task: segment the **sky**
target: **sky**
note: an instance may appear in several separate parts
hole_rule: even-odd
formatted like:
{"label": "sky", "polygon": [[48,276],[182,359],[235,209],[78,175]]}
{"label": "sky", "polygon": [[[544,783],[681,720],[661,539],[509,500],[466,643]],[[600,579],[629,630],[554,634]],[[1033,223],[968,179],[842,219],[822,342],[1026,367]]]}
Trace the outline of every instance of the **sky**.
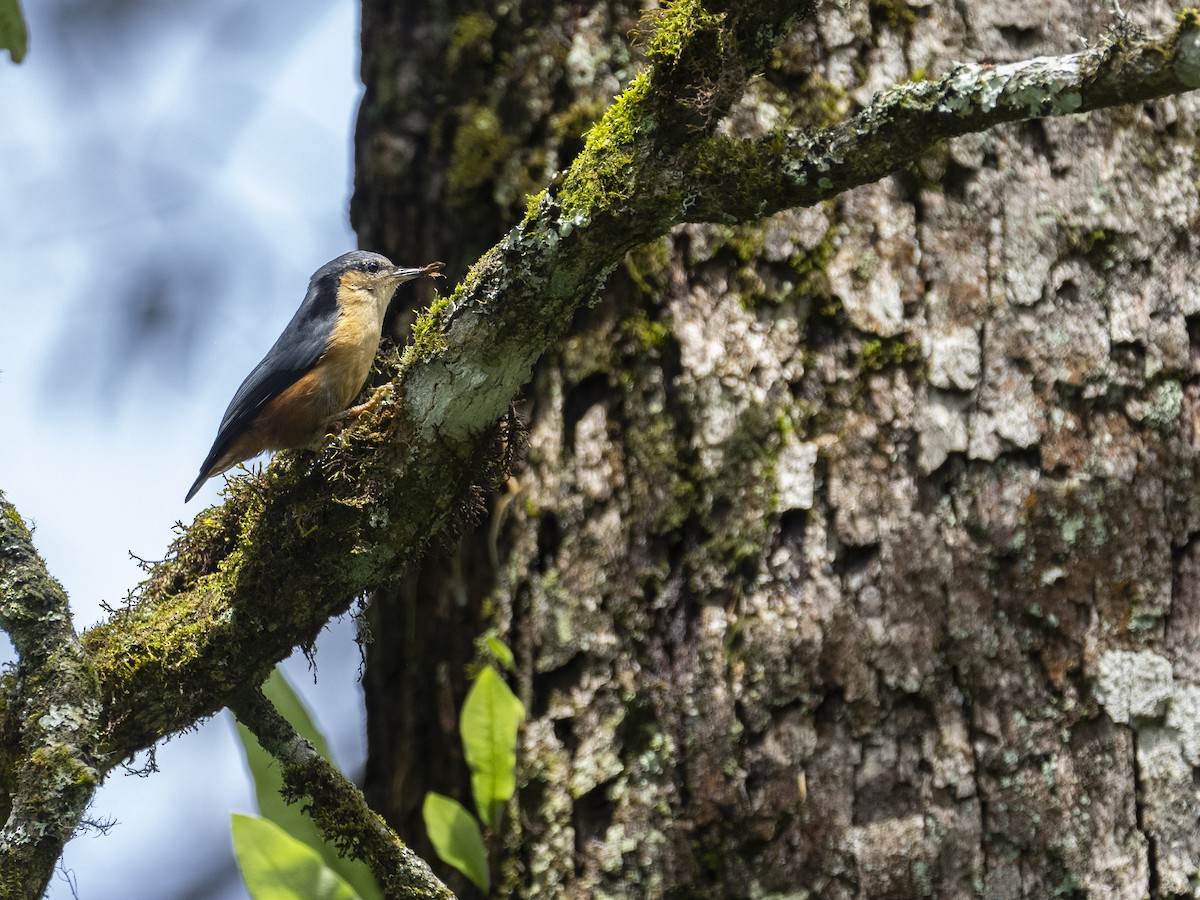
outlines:
{"label": "sky", "polygon": [[[177,521],[187,522],[218,497],[221,479],[211,480],[188,506],[182,503],[229,399],[299,305],[312,270],[357,244],[348,224],[354,118],[359,98],[357,4],[348,0],[294,0],[286,8],[260,0],[180,0],[171,4],[121,0],[52,0],[24,5],[30,32],[29,54],[19,67],[0,54],[0,421],[0,487],[35,529],[35,544],[70,596],[77,629],[95,624],[139,582],[136,560],[162,558]],[[226,713],[160,746],[149,777],[115,771],[98,793],[88,818],[114,824],[102,835],[93,831],[71,841],[48,895],[52,899],[246,898],[234,869],[229,836],[229,813],[255,811],[231,720]],[[358,654],[351,621],[332,624],[318,644],[315,672],[302,658],[287,667],[347,771],[359,771],[365,754]],[[0,659],[15,658],[5,640]]]}

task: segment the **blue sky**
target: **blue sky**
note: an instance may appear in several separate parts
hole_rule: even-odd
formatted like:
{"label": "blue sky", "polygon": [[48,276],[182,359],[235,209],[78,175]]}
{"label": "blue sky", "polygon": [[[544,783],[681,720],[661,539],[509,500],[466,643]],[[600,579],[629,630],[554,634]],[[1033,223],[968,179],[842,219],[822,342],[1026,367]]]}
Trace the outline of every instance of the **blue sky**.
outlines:
{"label": "blue sky", "polygon": [[[358,6],[349,0],[300,0],[287,6],[230,0],[148,2],[62,0],[25,6],[30,28],[30,52],[21,67],[0,59],[0,414],[7,428],[0,446],[0,486],[35,527],[35,543],[70,594],[77,628],[100,621],[103,603],[119,604],[140,577],[132,557],[161,558],[177,520],[187,521],[216,498],[222,479],[214,479],[186,508],[182,502],[231,394],[290,318],[315,267],[356,245],[346,217],[352,180],[351,136],[358,99]],[[114,772],[92,806],[91,819],[117,821],[107,836],[88,834],[71,841],[64,861],[75,886],[56,876],[49,897],[87,900],[247,896],[230,873],[229,812],[253,810],[231,723],[223,716],[159,748],[157,773],[145,778]],[[362,705],[351,622],[328,629],[318,646],[316,686],[305,660],[293,660],[289,671],[331,739],[340,763],[354,770],[363,759]]]}

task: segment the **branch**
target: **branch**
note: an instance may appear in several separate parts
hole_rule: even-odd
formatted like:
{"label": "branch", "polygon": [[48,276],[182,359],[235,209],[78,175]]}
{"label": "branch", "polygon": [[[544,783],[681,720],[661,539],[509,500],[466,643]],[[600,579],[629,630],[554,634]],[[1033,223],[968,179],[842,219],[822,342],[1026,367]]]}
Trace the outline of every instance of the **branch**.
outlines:
{"label": "branch", "polygon": [[1002,65],[960,64],[940,79],[899,85],[876,96],[865,110],[843,123],[812,133],[796,130],[770,135],[756,142],[714,137],[698,150],[693,193],[678,220],[727,222],[754,220],[786,208],[809,206],[898,171],[943,140],[1016,121],[1081,113],[1108,107],[1143,102],[1200,88],[1200,11],[1190,9],[1179,15],[1174,31],[1152,37],[1120,24],[1091,50],[1059,57],[1043,57]]}
{"label": "branch", "polygon": [[435,876],[426,863],[406,846],[377,813],[369,808],[361,791],[293,729],[291,725],[258,689],[242,693],[230,706],[240,721],[255,735],[262,747],[280,762],[283,772],[283,794],[288,803],[310,798],[303,810],[310,815],[326,839],[344,853],[363,861],[369,866],[387,897],[452,900],[455,895]]}
{"label": "branch", "polygon": [[7,897],[38,897],[43,894],[66,841],[74,834],[103,772],[98,748],[101,707],[96,676],[72,627],[67,597],[60,584],[48,574],[20,515],[0,491],[0,624],[10,635],[20,657],[16,675],[4,682],[5,731],[17,739],[3,742],[13,780],[5,785],[11,805],[0,838],[0,895]]}
{"label": "branch", "polygon": [[221,708],[246,684],[261,684],[272,666],[298,644],[310,643],[331,617],[418,558],[431,535],[471,515],[475,492],[503,463],[497,445],[498,426],[540,355],[562,338],[576,309],[594,296],[626,250],[665,231],[670,222],[661,205],[634,203],[628,215],[623,167],[646,174],[648,184],[679,163],[689,140],[711,132],[797,16],[811,9],[814,0],[758,0],[705,12],[697,0],[677,0],[655,20],[663,39],[651,47],[655,64],[607,117],[606,140],[593,140],[562,182],[565,203],[547,195],[532,207],[530,216],[472,268],[464,283],[417,324],[416,339],[394,381],[396,399],[320,453],[282,453],[261,478],[233,479],[224,505],[200,514],[141,587],[137,604],[84,635],[108,697],[108,736],[120,754],[131,754]]}

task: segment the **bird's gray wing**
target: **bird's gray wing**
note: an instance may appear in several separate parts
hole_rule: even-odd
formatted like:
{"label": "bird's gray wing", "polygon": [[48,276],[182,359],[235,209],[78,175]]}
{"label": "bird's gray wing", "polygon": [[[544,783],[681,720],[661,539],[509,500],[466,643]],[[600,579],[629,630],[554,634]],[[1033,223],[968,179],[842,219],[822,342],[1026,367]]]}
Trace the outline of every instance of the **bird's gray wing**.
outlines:
{"label": "bird's gray wing", "polygon": [[222,419],[217,436],[201,471],[205,472],[228,448],[231,443],[248,429],[268,402],[285,390],[316,365],[326,350],[338,312],[336,275],[313,280],[302,304],[270,350],[245,379],[234,395]]}

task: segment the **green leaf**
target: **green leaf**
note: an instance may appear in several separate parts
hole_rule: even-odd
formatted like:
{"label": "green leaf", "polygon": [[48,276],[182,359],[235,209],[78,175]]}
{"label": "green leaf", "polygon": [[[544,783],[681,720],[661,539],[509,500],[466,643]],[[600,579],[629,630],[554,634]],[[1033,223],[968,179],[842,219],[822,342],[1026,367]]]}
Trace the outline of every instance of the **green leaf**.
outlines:
{"label": "green leaf", "polygon": [[469,691],[460,714],[460,728],[466,760],[471,770],[472,791],[480,819],[492,830],[498,829],[504,805],[515,792],[516,745],[518,728],[524,717],[524,707],[493,666],[486,666],[479,674]]}
{"label": "green leaf", "polygon": [[232,814],[233,844],[244,882],[254,900],[358,900],[359,896],[350,886],[326,865],[312,848],[290,836],[279,826],[263,818]]}
{"label": "green leaf", "polygon": [[27,50],[28,36],[26,24],[23,17],[18,0],[0,0],[0,48],[8,50],[13,63],[18,64],[23,60]]}
{"label": "green leaf", "polygon": [[427,833],[440,859],[460,871],[485,893],[489,892],[490,882],[486,850],[479,827],[474,817],[455,799],[433,792],[428,792],[421,809]]}
{"label": "green leaf", "polygon": [[501,666],[511,672],[515,672],[515,659],[512,650],[502,641],[494,635],[489,635],[485,640],[485,644],[488,650],[491,654]]}
{"label": "green leaf", "polygon": [[[254,784],[260,814],[283,828],[288,834],[317,851],[327,865],[349,883],[363,900],[382,900],[382,894],[369,867],[364,863],[341,856],[325,839],[311,818],[301,810],[301,804],[287,804],[281,796],[282,778],[280,767],[275,758],[265,751],[245,726],[237,722],[238,732]],[[263,693],[292,725],[300,735],[309,741],[324,758],[331,759],[327,743],[298,696],[277,668],[263,685]]]}

